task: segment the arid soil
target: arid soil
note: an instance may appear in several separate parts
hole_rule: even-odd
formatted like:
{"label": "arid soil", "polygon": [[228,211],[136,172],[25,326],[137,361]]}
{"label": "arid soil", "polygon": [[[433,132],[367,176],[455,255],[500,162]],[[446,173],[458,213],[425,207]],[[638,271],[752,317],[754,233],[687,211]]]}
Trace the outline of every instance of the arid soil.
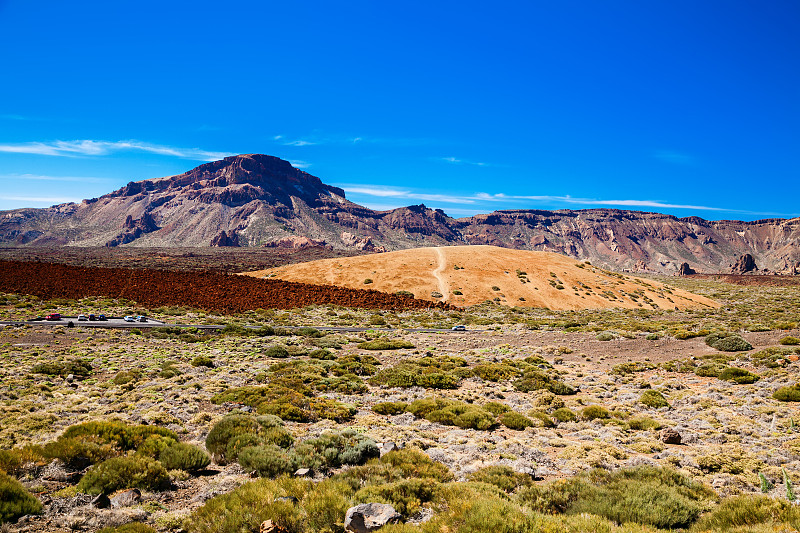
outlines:
{"label": "arid soil", "polygon": [[348,258],[325,259],[248,273],[256,277],[271,277],[294,282],[322,282],[333,285],[354,288],[368,287],[387,292],[409,291],[419,298],[461,306],[473,305],[488,300],[512,306],[531,307],[545,307],[550,309],[653,308],[679,309],[713,307],[719,305],[713,300],[678,289],[666,287],[661,283],[608,272],[559,254],[507,249],[494,246],[446,247],[422,248]]}
{"label": "arid soil", "polygon": [[36,295],[41,298],[67,298],[74,299],[90,296],[101,296],[133,300],[144,306],[188,306],[206,310],[233,313],[260,308],[292,309],[314,304],[333,304],[363,308],[400,309],[443,308],[443,304],[369,290],[356,290],[339,287],[306,284],[215,273],[189,273],[148,270],[87,268],[43,263],[0,261],[0,292]]}
{"label": "arid soil", "polygon": [[786,287],[800,286],[800,276],[782,275],[764,275],[742,274],[695,274],[687,277],[692,279],[713,280],[740,285],[749,286]]}

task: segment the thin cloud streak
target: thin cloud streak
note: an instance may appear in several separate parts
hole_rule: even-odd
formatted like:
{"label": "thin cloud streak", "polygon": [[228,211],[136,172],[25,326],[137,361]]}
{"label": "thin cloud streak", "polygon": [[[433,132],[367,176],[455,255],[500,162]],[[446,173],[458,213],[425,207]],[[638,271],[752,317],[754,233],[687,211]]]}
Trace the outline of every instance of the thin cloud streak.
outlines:
{"label": "thin cloud streak", "polygon": [[41,204],[52,205],[73,202],[79,202],[82,200],[69,197],[43,197],[21,196],[12,196],[0,195],[0,200],[20,202],[40,203]]}
{"label": "thin cloud streak", "polygon": [[482,167],[491,166],[487,163],[481,162],[476,162],[467,160],[459,159],[455,157],[440,157],[439,160],[458,165],[467,165],[478,166]]}
{"label": "thin cloud streak", "polygon": [[97,183],[105,182],[113,180],[113,178],[89,177],[65,176],[51,176],[27,174],[9,174],[7,175],[0,175],[0,179],[9,180],[28,180],[45,181],[68,182]]}
{"label": "thin cloud streak", "polygon": [[441,202],[462,204],[465,203],[470,204],[475,203],[475,199],[467,196],[456,196],[439,194],[419,193],[407,190],[401,190],[369,186],[356,186],[352,187],[345,185],[337,185],[345,190],[346,193],[355,194],[360,194],[383,198],[390,198],[416,200],[435,202]]}
{"label": "thin cloud streak", "polygon": [[135,140],[113,141],[84,140],[64,141],[58,140],[51,142],[36,142],[9,144],[0,144],[0,152],[67,157],[96,156],[104,156],[123,151],[137,151],[201,161],[215,161],[235,154],[224,152],[218,152],[208,151],[197,148],[182,148],[141,142]]}

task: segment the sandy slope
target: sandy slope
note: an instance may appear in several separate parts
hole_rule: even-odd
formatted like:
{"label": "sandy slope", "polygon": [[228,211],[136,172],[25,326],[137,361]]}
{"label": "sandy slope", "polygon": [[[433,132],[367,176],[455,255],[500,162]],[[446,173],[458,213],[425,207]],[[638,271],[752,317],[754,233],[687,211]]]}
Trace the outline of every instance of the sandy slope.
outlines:
{"label": "sandy slope", "polygon": [[516,250],[487,246],[458,246],[454,247],[422,248],[347,258],[326,259],[248,273],[257,277],[276,277],[284,280],[374,289],[387,292],[410,291],[417,297],[435,301],[444,301],[456,305],[471,305],[493,298],[504,304],[559,309],[606,308],[614,307],[635,308],[639,307],[650,308],[652,304],[665,308],[717,307],[713,300],[673,288],[666,289],[658,282],[610,273],[559,254]]}

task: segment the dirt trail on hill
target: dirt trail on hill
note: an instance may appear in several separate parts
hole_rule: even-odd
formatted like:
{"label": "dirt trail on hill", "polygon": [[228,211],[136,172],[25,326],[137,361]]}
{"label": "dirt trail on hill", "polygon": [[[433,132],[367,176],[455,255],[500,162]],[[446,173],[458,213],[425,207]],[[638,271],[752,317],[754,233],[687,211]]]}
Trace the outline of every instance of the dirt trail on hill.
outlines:
{"label": "dirt trail on hill", "polygon": [[437,279],[439,291],[443,296],[441,301],[446,302],[450,295],[449,284],[442,274],[444,272],[446,265],[446,261],[441,247],[436,247],[435,249],[438,261],[438,266],[433,272],[434,277]]}

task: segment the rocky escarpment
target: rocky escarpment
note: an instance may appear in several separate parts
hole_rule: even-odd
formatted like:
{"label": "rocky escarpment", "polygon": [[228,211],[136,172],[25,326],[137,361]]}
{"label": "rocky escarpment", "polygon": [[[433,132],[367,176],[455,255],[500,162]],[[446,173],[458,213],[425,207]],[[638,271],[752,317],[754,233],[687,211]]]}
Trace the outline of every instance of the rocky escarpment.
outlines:
{"label": "rocky escarpment", "polygon": [[764,271],[797,274],[800,269],[800,219],[770,219],[751,222],[733,221],[709,221],[696,217],[678,218],[670,215],[609,209],[569,210],[529,210],[499,211],[456,220],[443,211],[418,205],[378,212],[348,201],[343,190],[332,186],[278,158],[257,154],[230,157],[203,165],[177,176],[131,182],[114,192],[76,204],[64,204],[45,209],[23,209],[0,212],[0,246],[125,246],[148,247],[268,246],[283,248],[323,247],[376,252],[428,246],[453,245],[488,245],[559,253],[616,270],[640,272],[677,273],[684,262],[690,270],[705,272],[729,272],[736,260],[747,253]]}

